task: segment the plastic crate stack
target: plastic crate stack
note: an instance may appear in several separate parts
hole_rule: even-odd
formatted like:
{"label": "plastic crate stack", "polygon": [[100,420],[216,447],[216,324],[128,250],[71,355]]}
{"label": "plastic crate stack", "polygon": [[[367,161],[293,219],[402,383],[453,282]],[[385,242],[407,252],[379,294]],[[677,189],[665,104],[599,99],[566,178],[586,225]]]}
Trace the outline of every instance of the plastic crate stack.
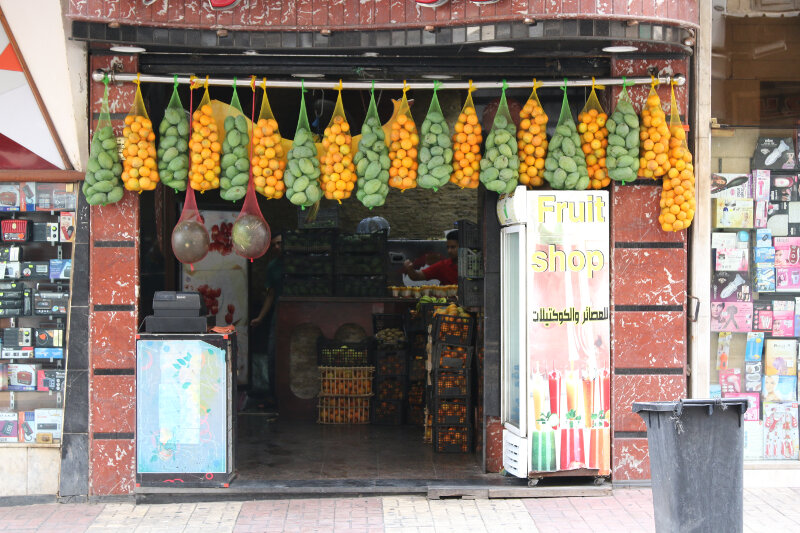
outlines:
{"label": "plastic crate stack", "polygon": [[425,424],[426,386],[428,377],[426,348],[428,341],[428,333],[425,324],[423,311],[415,312],[413,316],[407,311],[404,317],[404,324],[408,345],[408,389],[406,411],[406,420],[408,424],[421,426]]}
{"label": "plastic crate stack", "polygon": [[336,229],[303,229],[285,232],[283,243],[284,272],[283,295],[288,296],[333,296],[334,266],[334,245],[337,233]]}
{"label": "plastic crate stack", "polygon": [[335,296],[363,297],[381,297],[386,295],[387,285],[387,236],[386,231],[367,234],[339,234],[337,241],[335,267]]}
{"label": "plastic crate stack", "polygon": [[458,304],[466,308],[483,307],[483,285],[484,271],[481,234],[477,225],[467,220],[461,220],[456,223],[458,231],[459,248],[458,253]]}
{"label": "plastic crate stack", "polygon": [[475,319],[471,316],[464,317],[440,314],[435,316],[431,334],[432,373],[431,378],[432,389],[429,412],[432,417],[432,437],[434,452],[467,453],[472,450],[474,435],[472,420],[472,368],[474,353],[473,343],[474,339]]}
{"label": "plastic crate stack", "polygon": [[320,378],[320,391],[318,399],[318,424],[370,424],[370,399],[373,395],[373,381],[375,367],[371,365],[370,340],[348,343],[325,339],[321,337],[318,341],[317,349]]}
{"label": "plastic crate stack", "polygon": [[399,314],[382,314],[373,314],[373,329],[376,338],[375,351],[375,378],[374,385],[375,395],[372,408],[372,423],[376,425],[402,425],[404,420],[405,404],[407,396],[407,380],[408,362],[407,341],[403,328],[403,316]]}

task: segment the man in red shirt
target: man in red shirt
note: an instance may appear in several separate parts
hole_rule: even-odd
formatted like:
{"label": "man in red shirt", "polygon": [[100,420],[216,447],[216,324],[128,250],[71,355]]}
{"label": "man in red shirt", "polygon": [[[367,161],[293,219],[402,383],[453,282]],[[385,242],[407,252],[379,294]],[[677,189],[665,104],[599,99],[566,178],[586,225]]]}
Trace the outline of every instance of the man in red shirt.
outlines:
{"label": "man in red shirt", "polygon": [[435,279],[439,280],[441,285],[458,285],[458,275],[457,270],[458,262],[458,230],[453,230],[447,234],[447,240],[446,242],[448,257],[422,270],[415,270],[410,260],[404,261],[404,271],[411,280],[418,281]]}

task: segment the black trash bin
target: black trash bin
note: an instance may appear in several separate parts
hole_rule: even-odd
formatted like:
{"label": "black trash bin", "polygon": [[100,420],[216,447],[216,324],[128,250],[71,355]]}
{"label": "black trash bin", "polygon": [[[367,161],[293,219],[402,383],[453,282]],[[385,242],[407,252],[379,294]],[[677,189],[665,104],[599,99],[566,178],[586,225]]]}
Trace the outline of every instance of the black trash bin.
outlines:
{"label": "black trash bin", "polygon": [[724,399],[687,399],[678,401],[638,402],[633,403],[633,411],[641,416],[646,423],[650,459],[652,490],[656,531],[668,533],[719,532],[734,533],[743,531],[743,415],[747,408],[747,398],[728,398]]}

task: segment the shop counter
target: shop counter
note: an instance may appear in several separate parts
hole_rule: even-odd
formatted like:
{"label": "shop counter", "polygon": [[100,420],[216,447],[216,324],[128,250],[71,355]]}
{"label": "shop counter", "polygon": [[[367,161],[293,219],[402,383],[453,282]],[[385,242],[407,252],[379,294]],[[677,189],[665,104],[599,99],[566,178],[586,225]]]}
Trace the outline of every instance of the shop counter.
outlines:
{"label": "shop counter", "polygon": [[294,420],[317,421],[317,403],[318,381],[316,338],[321,335],[329,339],[335,339],[337,330],[344,325],[358,326],[369,337],[374,334],[372,321],[373,313],[402,313],[418,301],[414,299],[385,297],[381,298],[333,297],[280,297],[277,322],[276,392],[280,417],[290,417]]}

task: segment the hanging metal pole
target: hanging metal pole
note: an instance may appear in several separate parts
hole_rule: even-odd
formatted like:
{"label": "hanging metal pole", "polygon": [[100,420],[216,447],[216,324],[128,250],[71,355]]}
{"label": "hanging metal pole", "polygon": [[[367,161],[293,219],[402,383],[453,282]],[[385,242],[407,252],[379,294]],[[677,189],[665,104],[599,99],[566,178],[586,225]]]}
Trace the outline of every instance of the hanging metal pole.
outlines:
{"label": "hanging metal pole", "polygon": [[[97,70],[92,73],[92,80],[99,82],[103,80],[104,74],[108,74],[111,83],[132,82],[138,78],[143,83],[174,83],[175,77],[164,75],[154,75]],[[594,80],[595,85],[618,85],[627,84],[644,85],[652,83],[652,79],[648,77],[631,77],[624,80],[620,78],[600,78]],[[267,79],[266,84],[267,88],[300,88],[302,79],[290,80]],[[338,89],[339,81],[319,81],[312,79],[304,79],[304,87],[311,89]],[[351,89],[368,90],[373,87],[372,81],[342,81],[342,89]],[[469,89],[469,82],[464,81],[452,82],[444,81],[439,84],[439,89]],[[382,82],[376,81],[374,85],[375,89],[404,89],[404,82]],[[473,82],[474,89],[502,89],[503,82],[479,82]],[[568,79],[566,83],[568,87],[592,87],[592,79]],[[234,78],[208,78],[208,84],[215,86],[233,86]],[[657,77],[657,81],[662,84],[668,84],[673,80],[681,87],[687,80],[680,74],[673,77]],[[406,86],[411,89],[434,89],[434,81],[428,82],[410,82]],[[505,85],[509,88],[530,88],[533,81],[508,81]],[[542,87],[564,87],[564,80],[541,80]],[[177,83],[188,84],[192,81],[189,76],[177,76]],[[204,85],[206,77],[195,77],[195,84]],[[238,79],[238,85],[243,87],[243,79]]]}

